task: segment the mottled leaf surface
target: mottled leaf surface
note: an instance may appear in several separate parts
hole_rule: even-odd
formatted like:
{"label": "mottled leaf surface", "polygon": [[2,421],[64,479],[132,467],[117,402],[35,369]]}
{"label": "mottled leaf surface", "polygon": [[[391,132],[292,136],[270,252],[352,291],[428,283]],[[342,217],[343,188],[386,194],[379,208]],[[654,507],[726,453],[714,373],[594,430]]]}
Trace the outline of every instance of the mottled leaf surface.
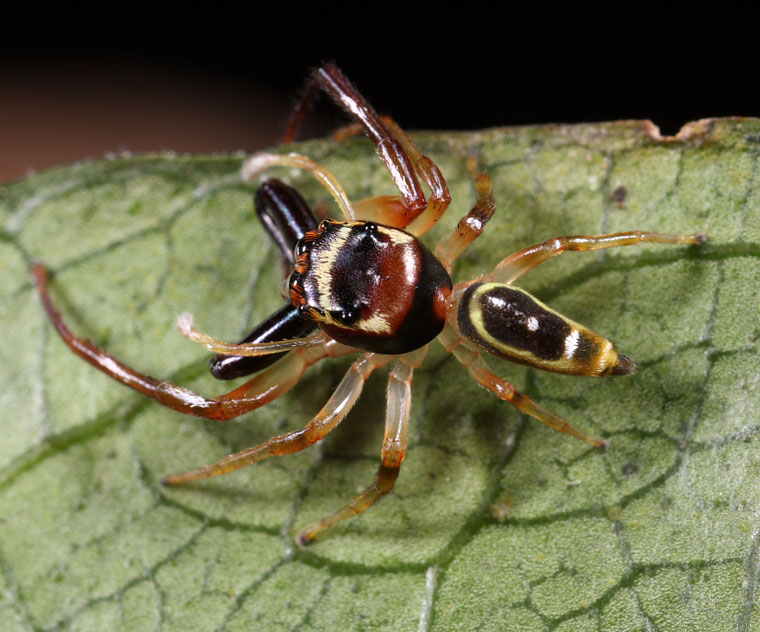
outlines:
{"label": "mottled leaf surface", "polygon": [[[551,431],[475,386],[458,363],[435,343],[415,379],[409,452],[394,494],[363,515],[336,527],[305,551],[293,546],[293,533],[343,504],[375,474],[382,437],[385,372],[373,376],[356,410],[322,445],[184,488],[161,488],[160,476],[207,463],[307,422],[329,395],[350,361],[325,361],[311,370],[293,392],[261,410],[225,424],[184,417],[143,398],[99,373],[69,352],[46,321],[28,271],[33,259],[50,266],[52,295],[72,328],[144,372],[173,380],[210,396],[226,389],[206,373],[207,353],[175,332],[174,316],[188,309],[204,331],[232,340],[280,305],[283,269],[251,210],[251,192],[238,178],[242,157],[132,156],[54,169],[0,188],[0,630],[500,630],[603,631],[760,630],[757,596],[760,517],[760,367],[757,353],[760,264],[760,121],[724,120],[697,123],[676,139],[660,139],[643,123],[539,127],[417,137],[448,178],[454,201],[442,223],[424,239],[431,245],[450,230],[476,197],[464,158],[473,152],[494,181],[498,211],[486,232],[457,264],[455,278],[466,279],[488,270],[508,253],[553,236],[644,229],[676,233],[707,231],[710,242],[702,247],[649,246],[561,256],[525,276],[522,285],[565,314],[608,336],[640,366],[633,377],[598,380],[549,375],[492,359],[493,369],[579,427],[612,440],[606,454]],[[298,148],[336,173],[352,198],[393,192],[388,176],[365,140],[311,142]],[[328,198],[308,175],[281,170],[275,174],[297,185],[313,204]]]}

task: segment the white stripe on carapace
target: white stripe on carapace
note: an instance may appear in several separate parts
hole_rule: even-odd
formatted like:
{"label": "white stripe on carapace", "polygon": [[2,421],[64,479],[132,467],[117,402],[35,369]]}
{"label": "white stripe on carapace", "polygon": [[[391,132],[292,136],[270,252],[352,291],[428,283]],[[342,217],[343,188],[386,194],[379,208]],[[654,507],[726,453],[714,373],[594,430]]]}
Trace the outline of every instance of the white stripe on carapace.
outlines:
{"label": "white stripe on carapace", "polygon": [[368,318],[360,319],[353,327],[357,329],[366,332],[380,334],[390,334],[392,330],[387,313],[375,313]]}
{"label": "white stripe on carapace", "polygon": [[378,231],[380,233],[388,236],[393,244],[408,244],[415,241],[415,237],[401,230],[388,227],[381,225],[377,225]]}
{"label": "white stripe on carapace", "polygon": [[333,310],[334,306],[331,301],[332,295],[333,272],[337,261],[340,256],[345,245],[351,234],[349,230],[338,230],[332,233],[329,248],[320,250],[321,255],[317,261],[310,261],[317,284],[317,297],[320,309],[326,314]]}

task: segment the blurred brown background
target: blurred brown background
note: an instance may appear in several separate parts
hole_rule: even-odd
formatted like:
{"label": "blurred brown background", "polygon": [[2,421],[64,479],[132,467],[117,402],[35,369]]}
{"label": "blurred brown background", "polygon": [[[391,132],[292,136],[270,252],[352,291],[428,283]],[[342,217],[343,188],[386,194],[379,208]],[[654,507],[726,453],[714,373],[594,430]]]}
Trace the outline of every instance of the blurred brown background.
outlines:
{"label": "blurred brown background", "polygon": [[[250,151],[277,143],[309,68],[323,60],[335,60],[381,112],[392,114],[406,129],[473,129],[502,125],[651,118],[665,134],[675,134],[683,123],[704,116],[759,115],[754,86],[743,73],[750,58],[735,54],[730,64],[722,64],[715,51],[688,37],[663,43],[645,34],[635,47],[629,35],[618,32],[619,40],[601,40],[575,32],[555,34],[518,29],[498,38],[478,32],[456,39],[426,40],[408,42],[394,36],[378,41],[365,23],[351,22],[337,39],[314,27],[306,38],[274,23],[271,29],[259,33],[244,23],[218,31],[212,21],[202,34],[172,27],[153,37],[133,33],[124,26],[99,37],[62,30],[53,35],[8,39],[0,43],[0,183],[57,164],[124,151],[174,150],[179,152]],[[311,117],[306,135],[322,134],[346,121],[335,109],[322,103]]]}

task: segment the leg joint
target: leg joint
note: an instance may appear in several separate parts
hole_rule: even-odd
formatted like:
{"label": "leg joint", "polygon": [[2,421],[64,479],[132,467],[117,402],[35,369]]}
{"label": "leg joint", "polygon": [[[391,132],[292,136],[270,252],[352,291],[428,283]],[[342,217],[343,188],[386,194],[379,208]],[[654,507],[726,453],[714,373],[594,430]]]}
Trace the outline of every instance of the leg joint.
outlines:
{"label": "leg joint", "polygon": [[380,495],[385,495],[391,491],[399,474],[400,466],[390,466],[383,463],[380,467],[374,481],[374,486]]}

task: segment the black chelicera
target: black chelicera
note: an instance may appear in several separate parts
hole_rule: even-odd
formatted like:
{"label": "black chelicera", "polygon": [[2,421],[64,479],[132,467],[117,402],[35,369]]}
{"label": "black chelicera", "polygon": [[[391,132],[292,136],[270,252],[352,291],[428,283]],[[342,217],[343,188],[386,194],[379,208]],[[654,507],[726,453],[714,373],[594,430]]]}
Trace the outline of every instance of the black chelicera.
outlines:
{"label": "black chelicera", "polygon": [[[272,314],[238,345],[223,343],[195,330],[186,316],[179,319],[181,332],[219,354],[211,362],[211,372],[220,380],[259,374],[227,394],[208,399],[184,388],[135,371],[68,329],[48,296],[45,268],[36,263],[33,268],[43,305],[60,336],[73,351],[111,377],[177,411],[217,420],[227,420],[265,405],[292,388],[310,365],[326,358],[360,353],[324,407],[304,428],[272,438],[259,446],[226,457],[213,465],[165,477],[164,483],[172,485],[223,474],[269,457],[296,452],[322,439],[342,421],[359,397],[366,380],[374,370],[390,363],[385,433],[379,470],[372,484],[340,510],[301,531],[297,540],[304,545],[334,523],[362,512],[391,490],[405,458],[413,373],[425,358],[428,343],[436,337],[480,385],[552,428],[604,449],[608,441],[587,435],[525,396],[490,370],[482,357],[482,352],[552,372],[595,377],[632,374],[636,365],[604,338],[551,309],[512,283],[537,265],[566,251],[587,251],[641,243],[702,244],[705,235],[675,236],[639,231],[597,236],[558,237],[507,256],[488,275],[454,284],[449,275],[455,260],[484,229],[495,209],[489,176],[476,176],[477,202],[433,253],[417,239],[436,223],[451,202],[447,185],[437,166],[416,147],[392,119],[380,117],[333,64],[315,70],[285,135],[290,140],[310,98],[321,88],[358,122],[348,133],[361,129],[372,140],[401,195],[371,198],[351,205],[337,180],[324,168],[301,155],[256,154],[244,164],[243,175],[249,183],[270,166],[291,166],[309,170],[330,190],[345,217],[319,222],[298,192],[277,180],[266,180],[255,195],[255,206],[261,222],[293,269],[289,282],[289,303]],[[426,200],[420,181],[431,191]]]}

